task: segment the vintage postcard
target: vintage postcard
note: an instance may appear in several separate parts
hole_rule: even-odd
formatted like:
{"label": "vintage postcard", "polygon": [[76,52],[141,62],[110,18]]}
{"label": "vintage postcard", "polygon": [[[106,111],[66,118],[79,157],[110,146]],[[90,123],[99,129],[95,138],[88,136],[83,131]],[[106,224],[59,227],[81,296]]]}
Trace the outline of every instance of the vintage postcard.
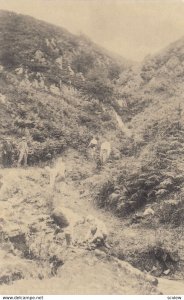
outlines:
{"label": "vintage postcard", "polygon": [[26,299],[20,295],[26,295],[31,299],[43,299],[48,295],[131,295],[137,296],[144,295],[166,296],[175,299],[184,294],[184,68],[184,1],[178,0],[6,0],[0,0],[0,295],[6,295],[2,299]]}

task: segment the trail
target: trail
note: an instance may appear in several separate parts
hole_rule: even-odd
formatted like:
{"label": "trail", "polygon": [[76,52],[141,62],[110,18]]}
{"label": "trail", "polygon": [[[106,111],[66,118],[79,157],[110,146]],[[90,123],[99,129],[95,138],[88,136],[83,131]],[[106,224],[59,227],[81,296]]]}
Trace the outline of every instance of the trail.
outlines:
{"label": "trail", "polygon": [[[159,280],[159,285],[158,290],[152,283],[152,278],[138,270],[132,267],[127,263],[116,259],[101,251],[89,251],[83,248],[77,247],[73,249],[66,249],[65,244],[56,244],[57,249],[50,250],[58,252],[65,264],[58,269],[58,273],[54,277],[48,276],[44,272],[44,277],[39,282],[36,273],[35,276],[25,275],[22,280],[14,281],[12,285],[7,286],[6,284],[0,285],[0,294],[86,294],[159,294],[160,291],[165,294],[172,294],[171,284],[169,285],[167,281]],[[38,230],[36,234],[43,233],[41,242],[43,249],[40,254],[43,258],[48,255],[45,248],[47,248],[48,242],[52,245],[55,234],[51,227],[48,227],[49,218],[46,204],[47,194],[47,181],[42,175],[43,169],[37,168],[30,168],[26,169],[18,169],[4,170],[1,172],[3,177],[6,182],[6,187],[3,192],[5,196],[1,202],[1,212],[6,212],[7,223],[13,223],[15,230],[15,223],[19,230],[27,230],[31,226]],[[91,214],[104,221],[111,235],[115,235],[118,228],[122,228],[119,222],[111,213],[96,209],[88,190],[85,190],[86,183],[84,183],[87,179],[73,180],[72,176],[78,177],[83,172],[92,178],[95,177],[94,172],[94,165],[72,151],[64,157],[67,165],[67,176],[65,182],[61,182],[60,187],[61,192],[55,193],[54,198],[55,204],[71,209],[75,213],[81,216],[85,216]],[[174,294],[182,294],[174,289],[174,286],[179,286],[182,290],[182,284],[172,281]],[[15,257],[18,263],[23,262],[28,264],[28,260],[20,258],[19,253]],[[14,210],[13,214],[8,215],[13,204]],[[8,232],[11,233],[11,228],[5,223]],[[4,192],[8,186],[12,188]],[[169,293],[167,292],[168,286],[170,286]],[[17,223],[17,217],[19,220],[19,226]],[[43,269],[42,264],[39,268]],[[34,261],[29,262],[34,264]]]}
{"label": "trail", "polygon": [[[105,223],[108,228],[109,232],[113,233],[113,231],[116,231],[118,226],[119,225],[117,220],[114,216],[109,213],[102,211],[96,209],[91,203],[92,203],[91,199],[89,199],[89,196],[81,198],[80,193],[80,189],[73,186],[71,181],[68,185],[65,183],[62,184],[63,193],[65,197],[64,198],[64,203],[63,201],[64,206],[69,208],[73,210],[77,213],[79,213],[83,215],[91,214],[98,218],[102,219]],[[170,280],[162,278],[158,278],[158,288],[163,294],[176,295],[180,295],[184,294],[184,281],[180,280]],[[131,235],[131,229],[127,229],[128,233],[127,233],[130,237]],[[137,231],[132,231],[132,234],[135,235]],[[111,282],[112,278],[110,278]],[[92,272],[89,273],[92,274]],[[100,286],[97,287],[100,288]],[[79,268],[80,270],[80,265]],[[95,272],[97,271],[96,269]]]}
{"label": "trail", "polygon": [[122,119],[113,108],[112,112],[113,110],[114,115],[120,129],[127,137],[131,137],[132,135],[132,133],[130,129],[126,126],[122,120]]}
{"label": "trail", "polygon": [[179,281],[173,280],[169,280],[161,278],[160,277],[158,287],[160,291],[164,294],[173,295],[184,295],[184,281],[182,280],[177,280]]}

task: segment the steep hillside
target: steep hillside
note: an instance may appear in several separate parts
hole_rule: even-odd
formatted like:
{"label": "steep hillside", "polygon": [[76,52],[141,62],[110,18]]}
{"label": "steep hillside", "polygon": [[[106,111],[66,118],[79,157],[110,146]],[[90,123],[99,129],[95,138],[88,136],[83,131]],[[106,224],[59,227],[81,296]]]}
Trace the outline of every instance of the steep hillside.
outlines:
{"label": "steep hillside", "polygon": [[[126,125],[132,133],[132,138],[129,142],[132,146],[132,156],[123,158],[118,164],[113,163],[106,169],[96,185],[91,182],[93,191],[96,186],[95,198],[100,208],[105,208],[122,218],[127,220],[127,225],[138,229],[137,233],[133,230],[133,237],[127,238],[126,232],[122,243],[117,247],[121,257],[125,258],[141,268],[151,271],[154,267],[157,274],[163,274],[164,266],[163,259],[159,258],[161,263],[159,267],[154,265],[156,257],[153,249],[160,247],[166,256],[174,251],[179,254],[179,258],[168,258],[169,271],[172,277],[179,268],[183,278],[184,263],[183,250],[184,244],[183,240],[184,186],[184,166],[183,162],[184,144],[183,136],[184,132],[184,104],[183,99],[184,59],[183,53],[184,49],[184,40],[182,39],[155,56],[146,58],[142,64],[126,70],[117,81],[119,94],[117,110],[124,120],[128,121]],[[135,237],[145,230],[145,239]],[[148,207],[152,210],[149,216],[144,216]],[[124,249],[127,242],[128,252]],[[132,243],[136,243],[137,246],[132,248]],[[158,239],[154,240],[154,233]],[[123,236],[121,232],[119,239]]]}
{"label": "steep hillside", "polygon": [[[107,80],[104,84],[109,85],[109,91],[113,88],[110,84],[110,80],[118,77],[119,73],[127,66],[126,59],[124,64],[116,59],[111,57],[106,51],[95,44],[83,35],[77,36],[73,35],[66,30],[34,19],[30,17],[8,12],[1,11],[0,16],[1,37],[0,58],[2,65],[11,70],[21,66],[27,69],[29,79],[32,81],[36,77],[30,72],[41,72],[44,77],[44,81],[46,85],[56,84],[59,88],[61,83],[71,84],[79,88],[89,89],[93,90],[92,80],[98,75],[105,80]],[[84,80],[88,80],[87,81],[84,88]]]}
{"label": "steep hillside", "polygon": [[44,159],[48,153],[60,153],[67,147],[80,148],[81,152],[85,148],[93,134],[105,135],[110,130],[114,136],[113,131],[117,129],[116,122],[109,109],[113,103],[115,96],[115,86],[112,82],[124,67],[84,36],[75,36],[63,29],[29,17],[9,12],[0,11],[0,78],[1,88],[0,92],[1,110],[1,120],[0,133],[2,137],[11,135],[11,141],[14,146],[14,159],[17,159],[16,143],[22,135],[26,135],[30,142],[30,149],[29,163],[37,162]]}
{"label": "steep hillside", "polygon": [[[134,148],[136,156],[141,168],[139,172],[145,172],[151,175],[155,172],[159,183],[164,178],[172,181],[170,189],[173,193],[182,188],[182,177],[177,182],[176,177],[182,174],[183,168],[183,141],[184,119],[183,108],[184,110],[183,97],[184,61],[183,50],[184,52],[184,41],[182,38],[179,42],[174,43],[162,52],[153,57],[146,58],[142,65],[129,69],[121,75],[118,81],[118,88],[121,93],[121,101],[126,101],[127,106],[124,110],[126,117],[129,121],[126,125],[132,130],[134,137]],[[151,192],[152,188],[156,188],[155,193],[157,193],[157,184],[151,181],[150,186],[146,186],[147,194]],[[170,179],[164,177],[163,172],[170,172]],[[176,185],[174,182],[176,179]]]}
{"label": "steep hillside", "polygon": [[[182,39],[174,43],[173,43],[161,52],[154,56],[147,56],[142,63],[136,66],[131,67],[121,74],[118,81],[119,88],[122,94],[122,96],[127,102],[131,112],[130,118],[141,111],[143,113],[144,109],[150,105],[150,106],[155,103],[157,106],[157,100],[159,100],[161,104],[166,105],[166,101],[171,98],[173,98],[173,102],[175,102],[175,98],[182,101],[183,87],[182,83],[184,75],[184,39]],[[177,102],[175,106],[177,109]],[[173,106],[174,109],[174,103]]]}

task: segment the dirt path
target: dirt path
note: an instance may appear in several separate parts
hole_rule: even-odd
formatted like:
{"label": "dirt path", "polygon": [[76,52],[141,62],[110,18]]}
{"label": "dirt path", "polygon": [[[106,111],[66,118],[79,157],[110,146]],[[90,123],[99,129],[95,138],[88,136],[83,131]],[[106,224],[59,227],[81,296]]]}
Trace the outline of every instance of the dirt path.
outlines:
{"label": "dirt path", "polygon": [[[114,236],[120,240],[126,245],[125,239],[126,241],[127,237],[130,243],[132,239],[132,245],[137,239],[137,244],[133,244],[138,251],[141,246],[141,240],[151,246],[151,244],[155,245],[155,240],[160,232],[156,232],[154,228],[145,228],[141,233],[139,228],[134,227],[130,226],[129,227],[125,226],[125,222],[121,220],[116,218],[111,212],[100,210],[94,205],[93,200],[90,195],[89,191],[83,191],[83,187],[82,182],[78,185],[74,186],[72,181],[69,180],[68,183],[63,183],[62,187],[64,198],[63,204],[77,213],[79,213],[84,216],[91,214],[100,219],[105,223],[112,237]],[[164,294],[184,294],[184,282],[180,280],[168,280],[163,278],[159,278],[159,290]],[[68,166],[72,167],[75,163],[71,157],[68,161]],[[94,176],[94,166],[90,164],[91,171],[91,175]]]}
{"label": "dirt path", "polygon": [[[80,213],[80,215],[85,216],[88,214],[91,214],[100,219],[104,221],[112,235],[113,234],[119,230],[122,225],[122,223],[110,213],[98,210],[92,203],[88,196],[81,197],[80,193],[80,189],[73,186],[71,182],[67,184],[63,182],[62,187],[64,198],[63,205],[68,208],[72,209],[76,213]],[[184,281],[170,280],[160,278],[158,279],[159,285],[158,283],[158,288],[163,294],[176,295],[184,295]],[[122,237],[123,235],[125,239],[127,235],[129,239],[135,240],[135,238],[139,233],[139,229],[134,228],[134,229],[125,227],[123,230]],[[99,293],[103,288],[98,283],[96,286]],[[152,242],[152,234],[148,243]],[[81,287],[77,285],[79,289],[78,291],[81,291]],[[149,233],[152,229],[148,229]],[[94,273],[91,270],[90,274]],[[93,282],[94,284],[94,279],[91,279]],[[100,282],[104,282],[101,279]],[[118,293],[122,294],[120,293],[121,288]],[[148,236],[150,234],[145,234]],[[95,268],[95,273],[97,270]],[[139,247],[139,245],[134,245],[137,246]],[[153,235],[155,235],[154,231]],[[124,293],[126,293],[125,291],[124,289]]]}
{"label": "dirt path", "polygon": [[[57,254],[59,252],[64,260],[64,264],[59,270],[57,275],[53,278],[44,278],[38,282],[38,279],[26,279],[15,281],[11,286],[4,285],[0,286],[0,294],[71,294],[158,294],[159,292],[138,270],[138,274],[133,269],[133,275],[130,274],[125,263],[123,267],[118,263],[103,253],[95,252],[77,248],[70,251],[63,246],[58,244]],[[3,202],[1,200],[1,208],[7,213],[6,218],[7,223],[14,224],[18,227],[24,227],[25,230],[31,225],[36,232],[42,233],[48,237],[47,231],[51,229],[47,224],[47,207],[46,203],[47,193],[47,181],[42,175],[44,169],[36,168],[28,168],[27,170],[19,169],[3,170],[2,175],[6,183],[4,190]],[[65,158],[67,165],[68,175],[65,182],[60,184],[61,193],[56,193],[54,198],[57,204],[70,209],[75,213],[81,216],[92,215],[104,221],[110,233],[115,236],[116,232],[123,233],[123,239],[127,239],[126,238],[128,228],[122,228],[123,224],[109,212],[98,210],[94,205],[88,190],[84,190],[83,180],[73,180],[72,176],[85,177],[94,175],[94,165],[82,159],[75,153],[69,153]],[[168,283],[161,280],[159,286],[163,293],[167,294]],[[46,240],[42,239],[41,242],[43,248],[47,248]],[[55,235],[51,231],[50,238],[51,244]],[[135,230],[132,230],[132,237],[139,233]],[[9,216],[10,209],[13,205],[14,210]],[[18,217],[19,223],[17,221]]]}
{"label": "dirt path", "polygon": [[166,294],[171,295],[184,295],[184,281],[182,280],[177,280],[179,281],[173,280],[169,280],[161,278],[160,277],[158,287],[161,292],[166,295]]}

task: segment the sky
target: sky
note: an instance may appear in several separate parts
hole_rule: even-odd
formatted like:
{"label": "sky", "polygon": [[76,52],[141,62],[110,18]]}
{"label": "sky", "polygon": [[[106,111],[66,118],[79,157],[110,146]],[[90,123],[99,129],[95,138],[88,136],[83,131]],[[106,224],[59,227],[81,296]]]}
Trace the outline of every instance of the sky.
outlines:
{"label": "sky", "polygon": [[50,23],[58,25],[67,29],[74,34],[82,33],[90,37],[93,41],[111,51],[133,61],[141,61],[147,55],[156,53],[166,47],[171,43],[184,36],[184,0],[0,0],[0,9],[8,10],[32,16],[38,19],[44,20]]}

